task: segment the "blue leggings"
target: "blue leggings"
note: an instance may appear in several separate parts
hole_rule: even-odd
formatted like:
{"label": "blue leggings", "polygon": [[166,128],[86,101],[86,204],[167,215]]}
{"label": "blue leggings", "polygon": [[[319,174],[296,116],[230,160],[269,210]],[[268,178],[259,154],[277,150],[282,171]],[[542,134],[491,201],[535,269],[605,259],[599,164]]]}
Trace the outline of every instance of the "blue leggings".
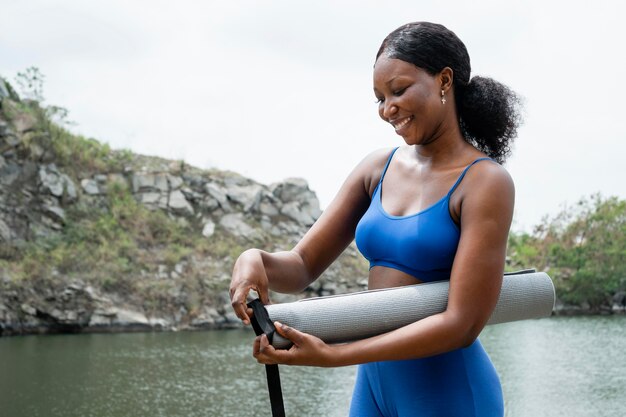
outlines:
{"label": "blue leggings", "polygon": [[358,366],[358,372],[350,409],[350,417],[502,417],[504,413],[502,392],[498,376],[487,354],[478,339],[469,347],[422,359],[378,362]]}

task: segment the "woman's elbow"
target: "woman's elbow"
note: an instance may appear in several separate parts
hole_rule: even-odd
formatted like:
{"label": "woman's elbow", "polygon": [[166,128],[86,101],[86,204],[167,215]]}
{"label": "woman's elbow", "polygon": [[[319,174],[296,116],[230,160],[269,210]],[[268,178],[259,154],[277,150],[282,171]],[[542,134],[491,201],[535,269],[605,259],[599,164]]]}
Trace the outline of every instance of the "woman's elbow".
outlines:
{"label": "woman's elbow", "polygon": [[479,333],[472,333],[467,335],[461,340],[460,347],[462,348],[466,348],[472,345],[478,337]]}
{"label": "woman's elbow", "polygon": [[465,317],[459,318],[456,322],[456,332],[457,337],[455,341],[456,348],[464,348],[468,347],[474,343],[482,331],[484,327],[485,323],[483,320],[474,320]]}

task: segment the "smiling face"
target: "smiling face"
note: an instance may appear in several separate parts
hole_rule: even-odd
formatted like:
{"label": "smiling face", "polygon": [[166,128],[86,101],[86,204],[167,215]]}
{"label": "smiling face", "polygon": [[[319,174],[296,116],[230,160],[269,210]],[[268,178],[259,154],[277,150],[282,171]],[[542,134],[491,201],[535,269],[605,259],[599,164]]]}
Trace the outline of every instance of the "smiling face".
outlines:
{"label": "smiling face", "polygon": [[[374,68],[374,91],[379,104],[379,114],[382,119],[393,126],[397,134],[401,135],[408,145],[424,145],[432,142],[439,137],[449,108],[454,105],[449,94],[451,80],[446,80],[445,70],[434,76],[412,64],[399,59],[389,58],[383,53],[376,62]],[[442,103],[441,96],[441,89],[445,91],[447,104]]]}

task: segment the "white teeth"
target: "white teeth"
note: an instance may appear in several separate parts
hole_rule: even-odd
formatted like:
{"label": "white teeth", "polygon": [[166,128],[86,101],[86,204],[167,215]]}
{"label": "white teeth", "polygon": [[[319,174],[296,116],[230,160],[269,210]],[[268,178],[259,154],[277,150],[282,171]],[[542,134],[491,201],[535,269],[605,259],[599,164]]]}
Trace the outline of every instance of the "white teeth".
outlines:
{"label": "white teeth", "polygon": [[408,117],[401,122],[397,124],[393,125],[395,129],[395,130],[399,130],[412,120],[412,117]]}

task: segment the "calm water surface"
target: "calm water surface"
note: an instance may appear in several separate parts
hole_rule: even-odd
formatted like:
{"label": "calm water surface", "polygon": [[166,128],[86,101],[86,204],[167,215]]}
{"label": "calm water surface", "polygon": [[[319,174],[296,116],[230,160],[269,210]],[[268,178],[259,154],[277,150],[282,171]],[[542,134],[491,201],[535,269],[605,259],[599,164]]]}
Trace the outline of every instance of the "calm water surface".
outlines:
{"label": "calm water surface", "polygon": [[[233,331],[92,335],[35,336],[0,338],[0,417],[123,417],[146,416],[189,417],[270,415],[264,371],[250,356],[252,331]],[[480,336],[500,375],[504,392],[507,416],[585,417],[590,416],[622,417],[626,415],[626,317],[555,318],[503,324],[487,327]],[[287,416],[346,416],[356,367],[321,369],[301,367],[282,367],[281,371]]]}

